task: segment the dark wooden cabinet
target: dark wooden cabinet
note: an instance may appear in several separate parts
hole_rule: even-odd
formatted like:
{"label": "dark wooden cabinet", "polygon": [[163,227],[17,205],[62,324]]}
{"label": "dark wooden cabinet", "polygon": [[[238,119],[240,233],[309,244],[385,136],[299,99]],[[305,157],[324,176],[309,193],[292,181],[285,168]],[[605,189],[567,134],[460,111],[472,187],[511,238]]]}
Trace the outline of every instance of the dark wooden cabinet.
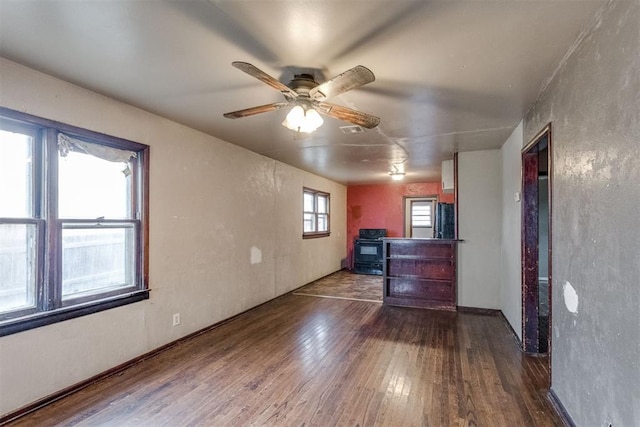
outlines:
{"label": "dark wooden cabinet", "polygon": [[447,239],[396,239],[384,239],[383,248],[383,256],[384,260],[383,269],[383,300],[384,304],[399,306],[456,310],[456,282],[457,240]]}

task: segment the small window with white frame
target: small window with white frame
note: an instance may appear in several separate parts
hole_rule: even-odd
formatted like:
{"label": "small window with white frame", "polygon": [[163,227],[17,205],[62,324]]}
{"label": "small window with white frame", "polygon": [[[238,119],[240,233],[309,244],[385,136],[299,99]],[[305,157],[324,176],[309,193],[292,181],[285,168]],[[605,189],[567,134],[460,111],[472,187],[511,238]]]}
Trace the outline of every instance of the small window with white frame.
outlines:
{"label": "small window with white frame", "polygon": [[303,238],[325,237],[330,235],[330,194],[316,190],[305,188],[303,190]]}
{"label": "small window with white frame", "polygon": [[424,227],[429,228],[433,227],[433,211],[432,213],[433,201],[415,201],[411,203],[411,222],[413,227]]}

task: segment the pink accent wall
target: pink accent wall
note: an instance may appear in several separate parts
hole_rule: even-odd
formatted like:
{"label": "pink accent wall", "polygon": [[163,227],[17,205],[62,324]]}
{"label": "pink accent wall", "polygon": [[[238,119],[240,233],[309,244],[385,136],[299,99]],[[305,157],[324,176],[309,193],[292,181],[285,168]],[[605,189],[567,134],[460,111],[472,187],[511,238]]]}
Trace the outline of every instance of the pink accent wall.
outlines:
{"label": "pink accent wall", "polygon": [[397,184],[363,185],[348,186],[347,191],[347,251],[350,268],[353,264],[353,241],[361,228],[386,228],[388,237],[403,237],[404,219],[403,197],[437,196],[439,202],[454,203],[454,195],[442,193],[440,181],[430,183]]}

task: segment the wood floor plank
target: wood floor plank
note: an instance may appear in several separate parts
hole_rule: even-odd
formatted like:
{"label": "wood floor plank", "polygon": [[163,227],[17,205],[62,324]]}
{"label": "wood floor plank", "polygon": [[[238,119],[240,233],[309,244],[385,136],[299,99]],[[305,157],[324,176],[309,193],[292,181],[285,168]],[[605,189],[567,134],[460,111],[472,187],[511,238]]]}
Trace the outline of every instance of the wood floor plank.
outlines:
{"label": "wood floor plank", "polygon": [[390,307],[370,302],[334,299],[288,294],[242,315],[223,325],[179,344],[162,353],[9,424],[15,426],[233,426],[257,425],[280,426],[550,426],[561,424],[546,401],[546,359],[527,357],[519,351],[508,329],[498,316]]}

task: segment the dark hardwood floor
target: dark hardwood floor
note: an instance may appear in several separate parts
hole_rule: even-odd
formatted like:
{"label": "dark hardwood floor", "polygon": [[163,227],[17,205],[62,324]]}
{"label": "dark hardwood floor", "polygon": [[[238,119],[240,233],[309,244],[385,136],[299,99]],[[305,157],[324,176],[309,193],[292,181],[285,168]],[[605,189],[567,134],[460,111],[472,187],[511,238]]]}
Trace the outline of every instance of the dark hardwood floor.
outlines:
{"label": "dark hardwood floor", "polygon": [[498,316],[390,307],[376,303],[288,294],[240,316],[221,326],[183,342],[158,355],[15,421],[11,426],[236,426],[259,425],[286,426],[539,426],[562,425],[546,401],[546,359],[526,357],[520,352],[509,330]]}

